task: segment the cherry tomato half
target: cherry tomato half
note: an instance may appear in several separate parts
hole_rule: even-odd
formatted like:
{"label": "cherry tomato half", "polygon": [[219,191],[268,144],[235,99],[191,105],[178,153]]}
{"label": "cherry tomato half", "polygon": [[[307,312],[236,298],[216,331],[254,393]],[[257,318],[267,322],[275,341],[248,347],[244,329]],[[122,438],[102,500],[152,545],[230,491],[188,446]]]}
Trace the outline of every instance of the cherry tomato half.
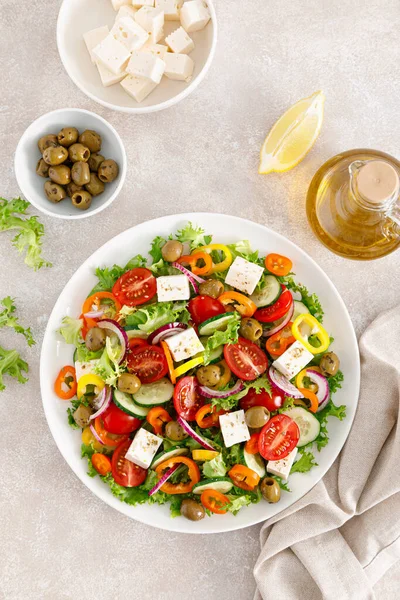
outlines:
{"label": "cherry tomato half", "polygon": [[198,386],[196,378],[192,376],[186,376],[179,380],[175,388],[173,400],[175,409],[179,416],[189,421],[195,420],[197,411],[201,408],[204,403],[204,398],[197,392]]}
{"label": "cherry tomato half", "polygon": [[97,434],[103,443],[105,445],[111,448],[114,448],[123,441],[127,439],[127,434],[114,434],[108,431],[104,426],[102,415],[95,418],[94,423],[95,430]]}
{"label": "cherry tomato half", "polygon": [[259,452],[264,459],[269,461],[273,461],[285,458],[297,445],[300,435],[299,428],[295,421],[288,416],[283,414],[279,414],[271,418],[261,430],[259,440]]}
{"label": "cherry tomato half", "polygon": [[283,317],[288,311],[291,307],[293,303],[293,298],[291,292],[285,287],[287,286],[282,285],[282,292],[280,296],[276,302],[270,306],[265,307],[257,310],[254,315],[254,318],[261,322],[266,323],[272,322],[277,320]]}
{"label": "cherry tomato half", "polygon": [[201,502],[206,509],[216,514],[226,514],[227,510],[227,506],[231,503],[230,502],[229,498],[217,490],[207,489],[202,492],[202,493],[200,498]]}
{"label": "cherry tomato half", "polygon": [[199,324],[217,315],[225,313],[225,309],[223,305],[217,300],[208,296],[197,296],[190,301],[188,305],[188,309],[195,324]]}
{"label": "cherry tomato half", "polygon": [[122,305],[133,306],[142,304],[153,298],[156,293],[156,279],[149,269],[143,268],[135,268],[122,275],[115,283],[112,290],[113,294],[119,301]]}
{"label": "cherry tomato half", "polygon": [[135,487],[140,485],[145,481],[147,474],[147,470],[126,459],[125,456],[132,442],[129,439],[124,441],[119,445],[118,445],[113,454],[111,463],[112,467],[112,475],[117,484],[126,487]]}
{"label": "cherry tomato half", "polygon": [[271,412],[275,411],[283,406],[285,398],[284,394],[279,389],[274,386],[271,386],[271,394],[270,394],[264,390],[257,392],[254,388],[250,388],[247,394],[240,401],[240,408],[245,411],[254,406],[264,406]]}
{"label": "cherry tomato half", "polygon": [[164,351],[160,347],[153,345],[141,345],[133,348],[127,355],[127,365],[129,371],[137,375],[142,383],[145,384],[152,383],[164,377],[168,372],[168,366]]}
{"label": "cherry tomato half", "polygon": [[102,415],[104,426],[107,431],[114,434],[128,434],[138,429],[141,424],[141,420],[129,415],[120,409],[112,402],[110,405]]}
{"label": "cherry tomato half", "polygon": [[254,380],[267,370],[268,361],[264,352],[254,343],[239,336],[238,342],[234,344],[228,344],[224,346],[224,357],[231,371],[240,379],[248,381]]}
{"label": "cherry tomato half", "polygon": [[91,459],[93,466],[100,475],[104,476],[112,470],[111,463],[110,459],[105,455],[101,453],[94,453]]}

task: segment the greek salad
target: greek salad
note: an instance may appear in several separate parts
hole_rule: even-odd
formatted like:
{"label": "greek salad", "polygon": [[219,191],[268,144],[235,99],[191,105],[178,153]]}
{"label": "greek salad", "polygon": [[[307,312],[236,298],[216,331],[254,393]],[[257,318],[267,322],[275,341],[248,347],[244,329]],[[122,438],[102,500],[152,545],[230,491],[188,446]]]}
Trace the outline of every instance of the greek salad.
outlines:
{"label": "greek salad", "polygon": [[262,256],[246,240],[224,245],[190,223],[167,239],[157,236],[152,242],[148,258],[136,254],[124,267],[116,265],[95,270],[98,282],[83,304],[81,315],[64,317],[59,331],[66,342],[75,346],[73,364],[64,366],[55,380],[55,392],[60,399],[68,402],[68,419],[71,426],[81,430],[82,457],[88,460],[88,476],[99,476],[115,496],[127,504],[169,503],[172,516],[181,515],[195,522],[211,514],[237,513],[244,506],[262,501],[278,503],[282,493],[290,492],[289,475],[309,471],[316,463],[315,454],[328,443],[327,417],[345,418],[345,406],[336,406],[331,398],[343,380],[338,356],[330,349],[333,339],[323,326],[323,311],[317,296],[295,281],[290,258],[273,253]]}

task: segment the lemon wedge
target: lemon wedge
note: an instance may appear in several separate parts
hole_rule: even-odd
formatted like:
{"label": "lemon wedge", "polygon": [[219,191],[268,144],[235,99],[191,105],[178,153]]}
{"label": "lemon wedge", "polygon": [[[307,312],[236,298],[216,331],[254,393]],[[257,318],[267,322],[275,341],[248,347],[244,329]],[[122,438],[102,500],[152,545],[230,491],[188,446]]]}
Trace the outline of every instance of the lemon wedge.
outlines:
{"label": "lemon wedge", "polygon": [[267,174],[271,172],[284,172],[296,167],[314,145],[322,127],[325,96],[321,90],[312,95],[299,101],[288,109],[277,121],[267,136],[261,149],[259,170],[259,174]]}

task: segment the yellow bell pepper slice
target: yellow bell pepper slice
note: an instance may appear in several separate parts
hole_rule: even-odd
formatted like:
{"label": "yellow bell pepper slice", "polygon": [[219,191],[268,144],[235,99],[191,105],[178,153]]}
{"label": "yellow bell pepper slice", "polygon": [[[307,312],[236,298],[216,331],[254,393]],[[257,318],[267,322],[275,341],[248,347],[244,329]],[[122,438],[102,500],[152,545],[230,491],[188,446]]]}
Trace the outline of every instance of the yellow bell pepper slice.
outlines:
{"label": "yellow bell pepper slice", "polygon": [[[296,340],[300,341],[312,354],[318,354],[324,352],[329,348],[330,342],[329,334],[327,332],[318,321],[315,317],[310,314],[300,314],[293,323],[292,328],[292,333]],[[311,345],[308,340],[311,335],[316,336],[320,344],[318,347]],[[301,325],[307,325],[310,329],[310,335],[304,334],[300,331]]]}
{"label": "yellow bell pepper slice", "polygon": [[205,361],[204,360],[203,356],[198,356],[184,363],[175,369],[174,372],[175,377],[179,377],[180,376],[186,372],[203,363]]}
{"label": "yellow bell pepper slice", "polygon": [[224,260],[215,264],[213,261],[211,269],[204,275],[210,275],[214,273],[224,271],[229,268],[233,261],[232,254],[228,247],[222,244],[210,244],[203,247],[197,248],[195,252],[205,252],[210,255],[214,251],[221,251],[224,255]]}
{"label": "yellow bell pepper slice", "polygon": [[82,439],[82,443],[87,446],[92,445],[95,450],[99,450],[100,451],[104,449],[104,447],[101,443],[97,441],[89,427],[87,427],[83,429],[81,439]]}
{"label": "yellow bell pepper slice", "polygon": [[94,385],[97,389],[97,393],[101,392],[105,385],[105,382],[98,376],[94,374],[86,374],[81,377],[78,381],[77,390],[77,396],[79,400],[85,393],[86,387],[89,385]]}
{"label": "yellow bell pepper slice", "polygon": [[219,455],[219,452],[215,451],[205,450],[200,449],[196,449],[192,451],[192,456],[193,460],[202,461],[206,461],[211,460],[215,458]]}
{"label": "yellow bell pepper slice", "polygon": [[[321,369],[320,368],[316,366],[311,366],[313,367],[307,367],[300,372],[296,377],[295,383],[297,388],[305,388],[307,387],[304,382],[304,378],[307,377],[307,370],[310,369],[319,373],[321,373]],[[314,392],[315,392],[318,386],[317,387],[314,383],[309,389]]]}

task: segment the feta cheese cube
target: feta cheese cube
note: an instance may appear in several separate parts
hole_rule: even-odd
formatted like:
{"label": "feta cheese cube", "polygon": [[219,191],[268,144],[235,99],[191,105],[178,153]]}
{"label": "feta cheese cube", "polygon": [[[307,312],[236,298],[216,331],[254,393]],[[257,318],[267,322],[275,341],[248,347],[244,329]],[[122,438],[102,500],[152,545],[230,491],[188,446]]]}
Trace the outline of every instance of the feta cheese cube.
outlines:
{"label": "feta cheese cube", "polygon": [[148,469],[163,440],[158,436],[154,435],[141,427],[137,432],[125,456],[126,459],[143,468]]}
{"label": "feta cheese cube", "polygon": [[165,62],[151,53],[134,51],[128,64],[127,71],[130,74],[150,80],[157,84],[160,83],[162,77],[165,69]]}
{"label": "feta cheese cube", "polygon": [[183,274],[181,275],[175,275],[158,277],[156,281],[157,285],[158,302],[163,302],[179,300],[188,300],[190,297],[189,279]]}
{"label": "feta cheese cube", "polygon": [[125,5],[123,5],[119,10],[116,17],[115,22],[124,17],[128,17],[134,20],[134,16],[136,12],[136,9],[131,6]]}
{"label": "feta cheese cube", "polygon": [[80,378],[84,375],[91,374],[95,374],[95,370],[94,370],[99,361],[98,359],[94,359],[86,362],[82,362],[78,361],[75,362],[76,380],[78,382]]}
{"label": "feta cheese cube", "polygon": [[111,0],[112,5],[115,11],[117,11],[123,6],[127,5],[131,5],[131,0]]}
{"label": "feta cheese cube", "polygon": [[110,33],[102,42],[93,49],[93,54],[97,62],[102,64],[116,75],[124,71],[130,57],[130,53],[125,46],[115,39]]}
{"label": "feta cheese cube", "polygon": [[121,81],[121,85],[126,92],[139,103],[143,101],[157,86],[157,84],[148,79],[141,78],[131,75],[129,75]]}
{"label": "feta cheese cube", "polygon": [[184,27],[180,27],[165,38],[165,41],[173,52],[183,54],[189,54],[193,50],[195,46],[193,41],[183,28]]}
{"label": "feta cheese cube", "polygon": [[165,75],[170,79],[183,81],[190,82],[194,68],[194,62],[189,56],[185,54],[168,53],[164,56],[165,66]]}
{"label": "feta cheese cube", "polygon": [[105,88],[120,82],[127,76],[126,71],[116,75],[113,73],[102,64],[100,63],[95,63],[98,69],[102,84]]}
{"label": "feta cheese cube", "polygon": [[285,483],[287,480],[298,450],[295,447],[285,458],[274,461],[267,461],[266,471],[281,478]]}
{"label": "feta cheese cube", "polygon": [[264,268],[238,256],[229,268],[226,278],[226,283],[237,289],[250,295],[254,292],[255,288],[264,272]]}
{"label": "feta cheese cube", "polygon": [[160,9],[164,11],[164,17],[166,21],[179,21],[180,15],[180,11],[184,0],[155,0],[155,6]]}
{"label": "feta cheese cube", "polygon": [[245,420],[244,409],[218,416],[225,445],[227,448],[239,443],[247,441],[250,439],[250,433]]}
{"label": "feta cheese cube", "polygon": [[109,29],[108,26],[103,26],[87,32],[83,36],[85,43],[91,58],[92,63],[96,63],[96,60],[93,54],[93,49],[105,39],[109,33]]}
{"label": "feta cheese cube", "polygon": [[132,52],[141,48],[145,44],[149,37],[146,31],[135,21],[129,17],[124,17],[116,21],[111,31],[111,35],[126,47],[129,52]]}
{"label": "feta cheese cube", "polygon": [[208,9],[202,1],[203,0],[192,0],[185,3],[181,9],[180,14],[180,19],[182,27],[189,33],[201,30],[206,26],[211,17]]}
{"label": "feta cheese cube", "polygon": [[272,363],[272,366],[285,376],[289,380],[299,373],[314,357],[314,356],[301,342],[296,340],[281,356]]}
{"label": "feta cheese cube", "polygon": [[135,15],[135,21],[149,34],[151,42],[155,44],[164,36],[164,12],[158,8],[154,8],[150,6],[144,6],[139,9]]}
{"label": "feta cheese cube", "polygon": [[147,6],[154,7],[154,0],[132,0],[132,6],[138,9],[142,8],[143,6]]}
{"label": "feta cheese cube", "polygon": [[147,52],[152,54],[163,60],[168,50],[167,46],[162,44],[152,44],[154,43],[148,41],[141,49],[142,52]]}
{"label": "feta cheese cube", "polygon": [[189,328],[175,335],[169,337],[165,340],[175,362],[179,362],[187,359],[199,353],[204,351],[204,348],[193,328]]}

